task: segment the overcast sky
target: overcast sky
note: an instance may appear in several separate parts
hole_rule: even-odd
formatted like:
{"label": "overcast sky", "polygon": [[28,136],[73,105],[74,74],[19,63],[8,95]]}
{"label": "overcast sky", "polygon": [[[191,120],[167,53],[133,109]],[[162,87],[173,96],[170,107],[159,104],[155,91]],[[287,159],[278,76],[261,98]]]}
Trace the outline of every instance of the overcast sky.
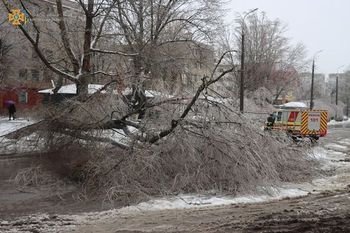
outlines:
{"label": "overcast sky", "polygon": [[227,6],[230,10],[226,21],[231,22],[235,17],[235,12],[242,13],[255,8],[259,8],[259,12],[264,11],[270,19],[274,19],[278,18],[283,22],[289,26],[286,35],[292,39],[293,43],[302,42],[306,47],[308,51],[308,57],[312,58],[317,51],[322,50],[317,56],[316,61],[316,72],[331,73],[335,73],[340,66],[345,65],[338,70],[340,72],[347,68],[350,69],[350,0],[231,0]]}

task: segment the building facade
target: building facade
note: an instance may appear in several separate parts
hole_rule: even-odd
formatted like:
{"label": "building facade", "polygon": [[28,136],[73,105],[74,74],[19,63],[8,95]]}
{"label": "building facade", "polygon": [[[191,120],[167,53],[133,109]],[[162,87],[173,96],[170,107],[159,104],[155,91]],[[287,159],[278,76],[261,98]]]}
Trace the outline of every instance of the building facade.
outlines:
{"label": "building facade", "polygon": [[[0,93],[0,111],[5,111],[5,106],[4,101],[9,98],[17,103],[20,108],[29,108],[40,103],[40,97],[36,94],[39,89],[46,88],[52,86],[52,80],[57,79],[57,75],[52,72],[42,63],[37,54],[28,40],[23,34],[19,27],[15,25],[10,19],[10,14],[0,1]],[[44,49],[45,56],[50,57],[54,56],[55,50],[59,46],[49,45],[50,38],[58,34],[58,27],[50,27],[48,24],[48,19],[54,16],[56,2],[52,0],[29,0],[25,2],[26,7],[35,17],[34,19],[37,25],[41,29],[40,38],[40,43],[50,49]],[[25,21],[21,24],[26,31],[35,39],[36,32],[26,10],[20,7],[19,2],[14,1],[10,1],[9,10],[19,10],[25,17]],[[64,7],[67,12],[74,6],[71,1],[64,1]]]}

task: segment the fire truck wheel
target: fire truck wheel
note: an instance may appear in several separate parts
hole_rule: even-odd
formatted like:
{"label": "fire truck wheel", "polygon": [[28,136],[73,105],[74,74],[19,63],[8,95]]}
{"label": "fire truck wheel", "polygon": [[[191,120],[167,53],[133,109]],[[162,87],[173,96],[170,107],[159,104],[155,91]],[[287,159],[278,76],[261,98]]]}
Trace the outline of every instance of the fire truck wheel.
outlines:
{"label": "fire truck wheel", "polygon": [[319,136],[315,135],[311,135],[313,136],[310,136],[311,143],[317,143],[319,138]]}

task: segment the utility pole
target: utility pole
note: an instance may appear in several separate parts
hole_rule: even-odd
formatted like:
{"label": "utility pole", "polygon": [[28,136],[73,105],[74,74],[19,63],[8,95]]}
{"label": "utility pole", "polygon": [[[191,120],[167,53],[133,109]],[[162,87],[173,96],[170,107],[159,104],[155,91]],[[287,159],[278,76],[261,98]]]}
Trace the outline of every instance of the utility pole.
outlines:
{"label": "utility pole", "polygon": [[312,67],[312,71],[311,84],[311,89],[310,104],[310,110],[312,110],[314,105],[313,101],[313,97],[314,81],[314,72],[315,64],[315,60],[313,59]]}
{"label": "utility pole", "polygon": [[258,10],[258,8],[256,8],[246,13],[242,19],[241,40],[241,61],[240,80],[240,111],[243,115],[244,109],[244,82],[245,64],[245,18],[250,14]]}
{"label": "utility pole", "polygon": [[[341,65],[343,66],[339,66],[337,69],[336,78],[336,97],[335,101],[337,107],[338,104],[338,89],[339,69],[343,67],[345,65]],[[338,118],[337,115],[338,110],[336,107],[335,118],[336,119]]]}
{"label": "utility pole", "polygon": [[244,65],[245,59],[244,55],[245,51],[244,44],[245,38],[243,26],[242,27],[241,44],[241,64],[240,81],[240,112],[243,113],[244,111]]}
{"label": "utility pole", "polygon": [[313,57],[312,70],[311,85],[311,89],[310,93],[311,91],[310,102],[310,110],[312,110],[314,106],[314,77],[315,63],[315,59],[317,54],[323,51],[321,50],[320,50],[316,52]]}

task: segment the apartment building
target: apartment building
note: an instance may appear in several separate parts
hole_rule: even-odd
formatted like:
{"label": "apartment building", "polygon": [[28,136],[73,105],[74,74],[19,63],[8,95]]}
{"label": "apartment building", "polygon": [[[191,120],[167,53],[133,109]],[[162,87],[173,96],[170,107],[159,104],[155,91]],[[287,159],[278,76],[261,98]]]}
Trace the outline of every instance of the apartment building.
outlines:
{"label": "apartment building", "polygon": [[[215,64],[214,48],[203,43],[183,42],[170,43],[163,46],[157,51],[151,51],[152,53],[156,52],[158,56],[153,56],[151,61],[153,64],[150,73],[151,79],[146,81],[147,89],[155,89],[166,90],[170,93],[193,93],[201,83],[204,76],[210,76]],[[17,96],[16,102],[23,105],[31,103],[30,98],[33,92],[28,91],[33,90],[44,89],[52,87],[52,80],[57,80],[60,78],[51,71],[43,64],[30,44],[18,27],[13,26],[8,20],[8,13],[2,6],[0,9],[0,39],[5,42],[11,44],[11,50],[6,55],[7,66],[0,84],[2,89],[7,90],[15,91]],[[42,46],[45,56],[49,58],[50,62],[62,62],[62,58],[66,56],[62,47],[60,31],[57,24],[52,22],[57,18],[56,9],[56,2],[53,0],[29,0],[24,3],[32,14],[36,23],[40,27],[41,35],[40,42]],[[73,28],[77,32],[69,31],[72,45],[75,46],[75,51],[78,57],[81,52],[82,30],[79,30],[79,25],[84,25],[84,22],[77,22],[83,19],[81,12],[75,9],[80,9],[74,1],[64,0],[63,3],[64,11],[67,17],[66,24],[70,24],[68,28]],[[127,57],[107,55],[103,57],[97,53],[93,55],[93,71],[102,70],[112,73],[117,72],[124,72],[125,80],[127,80],[128,70],[128,64],[132,61]],[[24,26],[28,33],[35,38],[36,32],[30,19]],[[113,44],[113,40],[103,41],[105,49],[123,47],[122,45]],[[97,84],[105,82],[106,77],[102,75],[94,75],[92,81]],[[69,69],[69,65],[64,65],[62,69]],[[10,96],[7,95],[0,101],[2,102]],[[21,11],[25,12],[22,8]]]}

